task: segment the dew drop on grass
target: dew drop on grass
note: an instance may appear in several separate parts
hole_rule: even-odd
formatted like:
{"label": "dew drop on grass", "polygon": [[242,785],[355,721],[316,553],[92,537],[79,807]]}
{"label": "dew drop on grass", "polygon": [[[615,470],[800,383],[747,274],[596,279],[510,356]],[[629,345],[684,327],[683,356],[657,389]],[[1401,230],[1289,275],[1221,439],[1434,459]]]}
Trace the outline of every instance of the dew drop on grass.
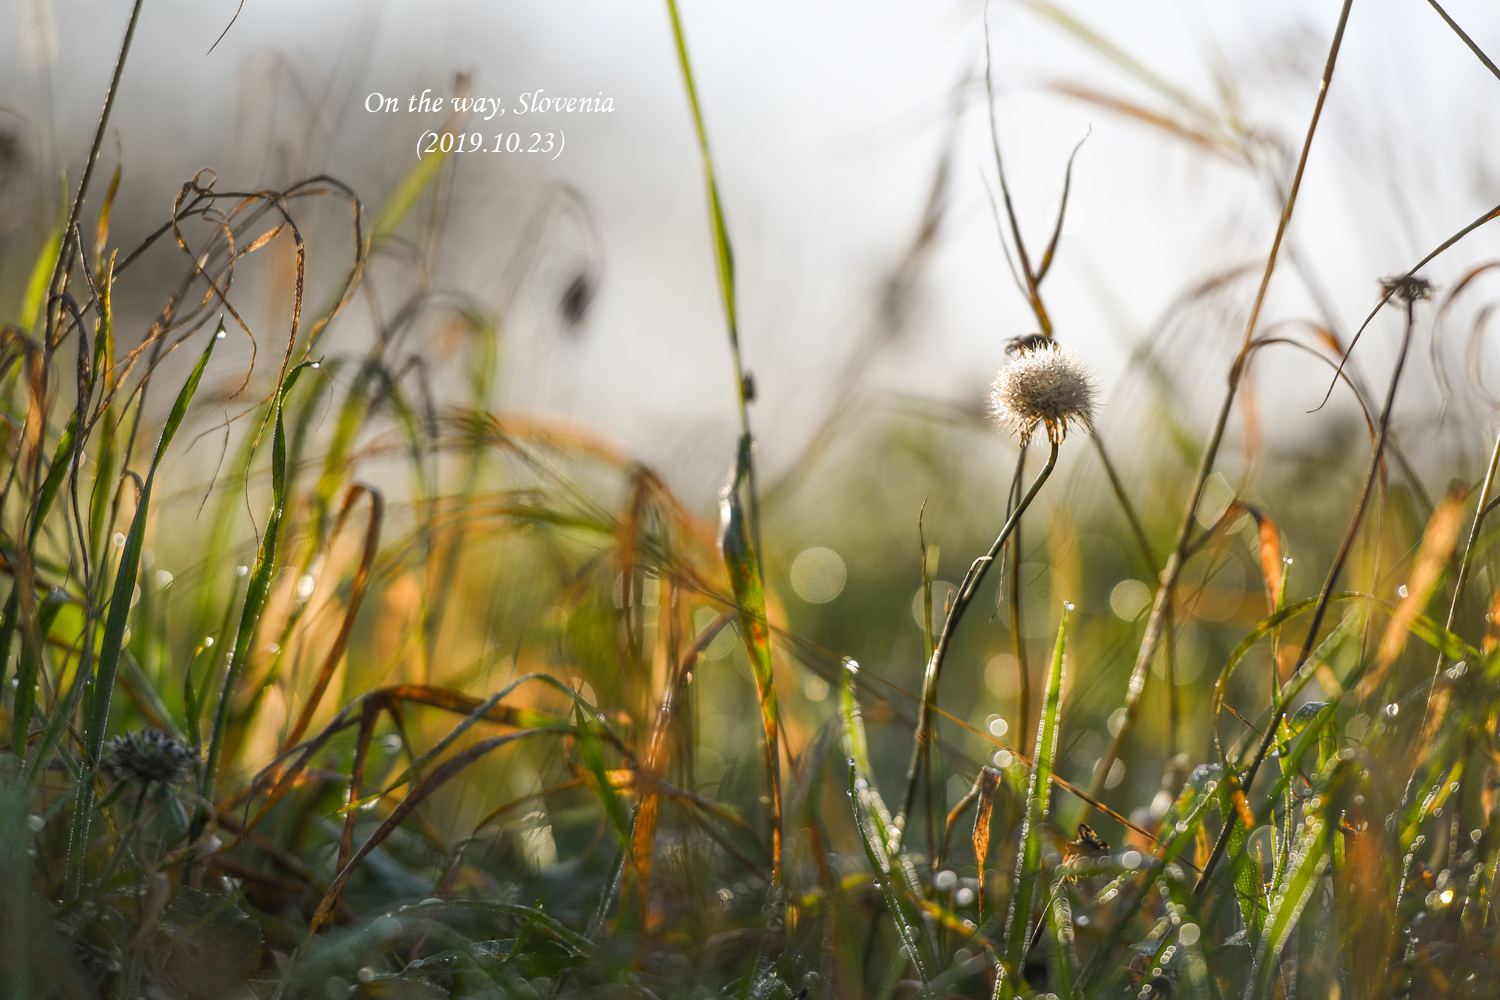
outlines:
{"label": "dew drop on grass", "polygon": [[1392,718],[1396,717],[1399,714],[1400,708],[1399,704],[1393,702],[1386,705],[1384,709],[1384,713],[1387,717]]}

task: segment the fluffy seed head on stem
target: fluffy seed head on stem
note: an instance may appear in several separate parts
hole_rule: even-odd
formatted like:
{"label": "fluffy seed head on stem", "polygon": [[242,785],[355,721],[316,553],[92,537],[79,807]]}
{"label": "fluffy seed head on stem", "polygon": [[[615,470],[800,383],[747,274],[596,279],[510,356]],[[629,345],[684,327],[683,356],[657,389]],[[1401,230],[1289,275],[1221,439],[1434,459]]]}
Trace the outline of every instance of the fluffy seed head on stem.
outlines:
{"label": "fluffy seed head on stem", "polygon": [[1026,441],[1039,424],[1045,427],[1049,440],[1054,444],[1062,441],[1069,427],[1074,424],[1087,428],[1092,426],[1096,392],[1091,373],[1083,362],[1069,350],[1048,343],[1024,347],[1000,368],[991,386],[990,413],[998,425]]}

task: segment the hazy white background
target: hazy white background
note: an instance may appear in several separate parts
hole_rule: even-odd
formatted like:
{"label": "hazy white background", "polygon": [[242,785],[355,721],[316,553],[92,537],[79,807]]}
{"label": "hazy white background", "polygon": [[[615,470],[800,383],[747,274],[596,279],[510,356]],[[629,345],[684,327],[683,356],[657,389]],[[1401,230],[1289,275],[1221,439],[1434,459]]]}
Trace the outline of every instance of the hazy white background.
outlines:
{"label": "hazy white background", "polygon": [[[366,94],[450,93],[455,71],[472,73],[475,93],[514,102],[521,91],[613,97],[613,115],[550,116],[543,124],[565,128],[568,148],[557,161],[487,153],[460,156],[440,281],[506,309],[504,403],[561,412],[607,429],[636,453],[673,471],[725,465],[735,429],[730,369],[708,235],[702,177],[664,4],[649,1],[248,0],[225,40],[206,53],[236,10],[233,0],[147,0],[114,117],[126,160],[118,236],[127,245],[166,215],[182,180],[211,165],[225,186],[276,185],[323,170],[342,177],[376,205],[413,163],[416,138],[437,117],[365,114]],[[873,359],[866,377],[872,390],[976,402],[1010,338],[1035,328],[1006,271],[984,185],[994,183],[982,87],[985,6],[971,0],[682,1],[682,11],[738,258],[744,353],[761,391],[754,415],[770,466],[786,461],[824,413],[839,375],[870,329],[881,285],[912,240],[946,136],[957,84],[969,77],[971,89],[954,148],[951,196],[938,247],[922,273],[906,328]],[[1265,256],[1276,215],[1265,186],[1245,170],[1120,116],[1051,92],[1054,80],[1076,81],[1161,109],[1162,100],[1029,7],[997,0],[989,5],[997,115],[1020,218],[1035,247],[1045,241],[1069,150],[1089,132],[1075,169],[1071,225],[1046,291],[1059,336],[1092,360],[1116,414],[1130,399],[1125,360],[1177,295],[1213,272]],[[1422,0],[1357,1],[1293,229],[1345,333],[1373,303],[1377,277],[1401,271],[1500,197],[1500,86]],[[1242,119],[1299,146],[1339,7],[1336,2],[1067,1],[1065,8],[1201,102],[1222,108],[1232,78]],[[19,133],[28,158],[77,175],[130,6],[125,0],[13,0],[0,29],[0,126]],[[1172,330],[1208,399],[1222,383],[1224,363],[1211,344],[1238,341],[1233,308],[1202,327]],[[527,220],[565,184],[583,195],[592,223],[567,216],[543,232],[536,261],[514,294],[517,247]],[[551,305],[579,261],[600,266],[600,291],[581,329],[569,332]],[[1261,380],[1292,420],[1321,392],[1308,364],[1287,358]],[[1500,6],[1486,0],[1451,0],[1447,8],[1488,51],[1500,53]],[[1495,232],[1483,232],[1432,272],[1441,281],[1500,248]],[[1288,269],[1274,286],[1269,317],[1311,312],[1307,297]],[[1361,359],[1372,376],[1384,375],[1393,327],[1380,327]],[[520,124],[509,116],[469,126],[488,133]]]}

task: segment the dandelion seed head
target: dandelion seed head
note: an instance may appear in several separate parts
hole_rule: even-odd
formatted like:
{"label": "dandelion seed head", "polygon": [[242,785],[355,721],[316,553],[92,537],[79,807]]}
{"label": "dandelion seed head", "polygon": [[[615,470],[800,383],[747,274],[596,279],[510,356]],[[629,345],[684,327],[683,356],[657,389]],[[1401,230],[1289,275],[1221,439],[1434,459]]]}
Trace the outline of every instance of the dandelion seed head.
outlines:
{"label": "dandelion seed head", "polygon": [[1039,424],[1045,428],[1050,442],[1057,443],[1063,440],[1070,426],[1092,427],[1096,390],[1088,367],[1072,351],[1050,344],[1024,347],[1000,368],[991,386],[990,413],[998,425],[1026,441]]}
{"label": "dandelion seed head", "polygon": [[117,736],[109,743],[101,766],[105,773],[122,782],[132,782],[144,785],[156,782],[168,785],[181,783],[191,777],[192,766],[199,758],[198,749],[154,726]]}

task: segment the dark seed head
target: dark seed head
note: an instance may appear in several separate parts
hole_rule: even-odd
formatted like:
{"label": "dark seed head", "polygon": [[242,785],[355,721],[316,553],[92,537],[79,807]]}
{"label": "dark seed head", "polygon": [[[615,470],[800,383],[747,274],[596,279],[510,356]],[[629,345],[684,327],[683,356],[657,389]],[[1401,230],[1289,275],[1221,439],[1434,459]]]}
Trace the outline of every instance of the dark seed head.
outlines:
{"label": "dark seed head", "polygon": [[197,748],[191,747],[182,740],[154,727],[149,727],[115,737],[108,745],[102,765],[104,772],[121,782],[133,782],[145,785],[156,782],[169,785],[181,783],[191,777],[193,764],[200,758]]}

